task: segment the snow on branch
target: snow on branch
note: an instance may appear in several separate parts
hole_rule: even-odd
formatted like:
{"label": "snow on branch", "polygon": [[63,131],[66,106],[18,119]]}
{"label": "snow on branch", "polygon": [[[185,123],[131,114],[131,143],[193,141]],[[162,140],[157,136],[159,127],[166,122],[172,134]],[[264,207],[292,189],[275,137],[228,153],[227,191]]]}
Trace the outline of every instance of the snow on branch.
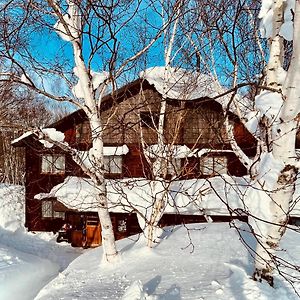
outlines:
{"label": "snow on branch", "polygon": [[80,37],[82,28],[81,16],[80,15],[78,6],[71,0],[67,1],[68,5],[68,9],[66,14],[62,16],[62,19],[59,19],[54,26],[54,28],[58,35],[64,40],[69,42],[77,39]]}
{"label": "snow on branch", "polygon": [[[98,90],[101,85],[109,78],[109,73],[105,71],[101,72],[95,72],[91,70],[90,73],[90,74],[92,78],[91,82],[94,91]],[[80,79],[80,71],[78,67],[74,67],[73,71],[75,75],[79,78],[77,84],[72,88],[72,92],[75,97],[80,99],[84,99],[85,95],[82,87],[82,83]]]}
{"label": "snow on branch", "polygon": [[[279,4],[272,0],[263,0],[262,3],[260,12],[258,16],[261,20],[260,27],[260,33],[263,38],[271,38],[273,31],[273,24],[272,24],[275,6]],[[283,5],[284,5],[284,21],[281,26],[279,33],[285,40],[289,41],[293,41],[293,19],[295,3],[295,0],[286,0],[284,1],[277,1]]]}

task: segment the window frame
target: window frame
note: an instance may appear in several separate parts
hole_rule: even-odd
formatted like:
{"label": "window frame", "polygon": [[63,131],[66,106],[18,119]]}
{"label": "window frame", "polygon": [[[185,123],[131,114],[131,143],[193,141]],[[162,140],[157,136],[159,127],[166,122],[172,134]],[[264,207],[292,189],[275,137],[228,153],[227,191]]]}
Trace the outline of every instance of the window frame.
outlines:
{"label": "window frame", "polygon": [[[201,175],[208,176],[213,176],[217,175],[228,174],[228,157],[225,155],[219,155],[217,156],[204,156],[200,158],[199,165],[199,170],[200,168]],[[208,165],[207,162],[211,162]],[[222,161],[222,163],[219,162]]]}
{"label": "window frame", "polygon": [[[104,173],[107,174],[119,175],[123,173],[123,159],[122,155],[106,155],[105,154],[103,163],[104,167]],[[117,168],[117,172],[116,170]]]}
{"label": "window frame", "polygon": [[41,213],[42,219],[65,219],[65,213],[63,212],[54,211],[54,204],[55,200],[42,200],[41,209]]}
{"label": "window frame", "polygon": [[65,154],[46,153],[41,155],[41,168],[40,172],[41,174],[52,175],[61,175],[65,174],[66,170],[66,159]]}

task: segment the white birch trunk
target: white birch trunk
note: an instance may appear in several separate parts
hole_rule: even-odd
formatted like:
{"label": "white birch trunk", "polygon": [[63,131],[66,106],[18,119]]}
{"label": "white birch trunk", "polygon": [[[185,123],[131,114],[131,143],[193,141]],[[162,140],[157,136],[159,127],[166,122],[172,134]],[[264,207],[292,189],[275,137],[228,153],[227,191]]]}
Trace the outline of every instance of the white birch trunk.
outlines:
{"label": "white birch trunk", "polygon": [[152,171],[154,179],[152,186],[153,194],[154,198],[153,205],[149,221],[148,222],[146,230],[147,242],[147,247],[152,247],[156,244],[158,224],[164,213],[167,203],[168,190],[167,189],[167,184],[164,184],[164,191],[156,194],[156,187],[159,182],[158,182],[161,178],[166,179],[168,168],[168,160],[172,159],[172,157],[167,157],[166,152],[167,151],[164,139],[165,118],[167,106],[167,93],[169,77],[170,73],[171,55],[176,33],[179,19],[180,9],[179,7],[176,12],[176,18],[174,22],[173,28],[166,52],[165,53],[165,72],[164,76],[165,80],[163,90],[164,91],[162,97],[159,115],[159,121],[157,131],[157,145],[158,147],[157,156],[154,161],[152,167]]}
{"label": "white birch trunk", "polygon": [[108,209],[108,203],[106,185],[104,175],[103,161],[104,161],[103,151],[102,124],[99,110],[101,99],[96,100],[96,97],[92,81],[92,76],[87,68],[83,58],[81,39],[82,33],[82,27],[79,7],[71,0],[66,1],[69,5],[67,22],[62,15],[58,4],[52,0],[47,0],[57,15],[62,25],[59,27],[64,36],[68,36],[67,40],[72,44],[73,50],[75,67],[74,71],[78,79],[78,83],[80,86],[83,98],[85,104],[83,108],[89,120],[92,133],[92,147],[90,150],[90,159],[95,171],[88,170],[87,174],[91,177],[95,185],[95,189],[99,191],[97,200],[99,204],[98,211],[99,218],[102,230],[102,242],[104,255],[103,259],[109,262],[113,261],[116,258],[117,254],[113,229]]}
{"label": "white birch trunk", "polygon": [[[292,60],[286,78],[282,87],[278,77],[282,67],[282,37],[279,36],[279,30],[283,20],[283,1],[274,1],[273,35],[270,43],[270,57],[267,72],[267,83],[269,87],[282,88],[282,93],[283,105],[277,116],[267,121],[267,125],[271,128],[270,132],[272,144],[272,155],[275,161],[282,165],[275,184],[267,191],[263,186],[267,183],[263,177],[255,183],[262,186],[260,191],[261,195],[260,201],[269,201],[269,219],[261,221],[257,220],[255,221],[257,245],[256,251],[254,279],[260,281],[263,279],[267,280],[270,285],[273,285],[273,271],[276,264],[276,250],[285,231],[288,220],[290,207],[295,189],[295,183],[298,170],[298,164],[296,160],[295,145],[298,122],[297,118],[300,110],[300,87],[299,89],[300,71],[299,65],[300,57],[300,5],[298,0],[296,3],[294,21],[294,43]],[[256,174],[260,176],[263,174]]]}

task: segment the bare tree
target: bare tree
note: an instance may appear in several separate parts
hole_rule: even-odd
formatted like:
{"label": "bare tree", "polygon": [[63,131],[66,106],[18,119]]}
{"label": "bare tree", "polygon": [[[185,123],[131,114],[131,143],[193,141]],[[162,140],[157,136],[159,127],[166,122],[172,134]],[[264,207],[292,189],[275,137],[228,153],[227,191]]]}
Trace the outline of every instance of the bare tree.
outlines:
{"label": "bare tree", "polygon": [[[273,271],[276,266],[276,250],[286,229],[291,207],[299,165],[295,149],[296,135],[299,128],[299,101],[298,97],[299,93],[297,82],[299,77],[299,21],[299,1],[292,2],[276,1],[263,1],[258,18],[257,3],[253,1],[221,1],[217,3],[209,1],[201,8],[194,7],[192,19],[187,19],[184,24],[189,28],[191,43],[195,51],[194,62],[199,62],[225,86],[232,92],[224,109],[226,116],[228,108],[236,113],[255,139],[257,146],[256,155],[250,154],[242,150],[234,138],[232,128],[227,121],[228,136],[231,142],[232,148],[250,174],[250,186],[246,201],[251,201],[252,205],[247,208],[250,219],[250,224],[257,241],[257,248],[255,252],[255,271],[253,276],[255,280],[266,280],[273,286]],[[252,103],[242,101],[246,86],[253,87],[248,89],[248,95],[257,95]],[[267,44],[259,38],[257,26],[261,22],[260,31],[267,40]],[[213,5],[218,5],[219,9],[212,9]],[[213,59],[207,61],[207,53]],[[263,62],[269,54],[268,63]],[[291,40],[293,50],[290,56]],[[198,30],[192,30],[192,26]],[[200,67],[195,64],[195,68]]]}
{"label": "bare tree", "polygon": [[[89,163],[84,160],[78,151],[60,140],[56,139],[45,131],[35,131],[39,138],[47,140],[71,154],[74,160],[93,181],[97,191],[97,207],[102,229],[102,240],[105,260],[112,261],[117,257],[117,250],[115,244],[113,229],[108,210],[106,184],[104,176],[103,131],[104,125],[101,118],[101,105],[103,96],[109,91],[114,91],[117,82],[122,79],[122,72],[134,70],[134,63],[155,43],[169,23],[167,20],[162,27],[156,28],[149,17],[148,23],[150,28],[150,33],[143,43],[132,43],[135,37],[128,35],[128,31],[140,22],[150,13],[155,13],[156,9],[155,0],[142,10],[142,1],[120,1],[112,2],[108,1],[86,2],[67,0],[66,3],[49,0],[46,6],[43,1],[12,1],[6,5],[2,5],[2,35],[1,52],[3,59],[13,65],[14,73],[2,72],[2,80],[10,80],[15,81],[42,95],[57,101],[68,101],[84,111],[88,119],[92,134],[92,146],[88,153]],[[62,40],[54,42],[61,47],[60,56],[45,57],[45,63],[38,53],[33,51],[36,38],[41,37],[46,32],[53,40],[57,34]],[[60,91],[49,89],[47,81],[57,78],[65,82]],[[16,46],[15,40],[23,41]],[[170,21],[177,16],[172,15]],[[15,11],[15,7],[21,8]]]}

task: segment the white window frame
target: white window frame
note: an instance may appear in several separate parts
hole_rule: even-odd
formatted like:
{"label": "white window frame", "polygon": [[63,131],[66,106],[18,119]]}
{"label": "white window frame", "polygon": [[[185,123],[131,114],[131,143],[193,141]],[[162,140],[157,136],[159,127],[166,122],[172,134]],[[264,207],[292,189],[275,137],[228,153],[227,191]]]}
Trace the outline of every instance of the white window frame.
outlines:
{"label": "white window frame", "polygon": [[110,174],[122,174],[122,170],[123,160],[122,156],[118,155],[107,155],[109,156],[104,156],[104,169],[105,173]]}
{"label": "white window frame", "polygon": [[43,174],[64,174],[65,172],[65,155],[61,154],[44,154],[42,155],[41,172]]}
{"label": "white window frame", "polygon": [[202,173],[202,175],[212,175],[227,174],[228,172],[228,160],[227,156],[205,156],[200,158],[200,169]]}

